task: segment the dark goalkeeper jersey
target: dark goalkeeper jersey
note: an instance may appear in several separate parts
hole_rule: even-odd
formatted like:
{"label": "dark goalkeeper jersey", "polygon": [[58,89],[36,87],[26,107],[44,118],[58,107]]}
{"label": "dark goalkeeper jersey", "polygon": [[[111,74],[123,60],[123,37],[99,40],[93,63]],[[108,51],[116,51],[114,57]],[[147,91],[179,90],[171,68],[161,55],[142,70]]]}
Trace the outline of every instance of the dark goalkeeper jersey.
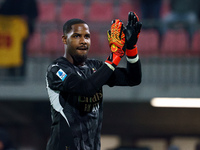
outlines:
{"label": "dark goalkeeper jersey", "polygon": [[48,67],[46,79],[47,85],[47,89],[51,105],[52,123],[52,131],[51,136],[47,145],[47,150],[100,150],[100,135],[102,123],[103,111],[102,104],[103,106],[102,97],[103,99],[102,86],[104,85],[115,86],[113,85],[126,86],[131,86],[138,85],[141,81],[141,71],[140,60],[132,64],[127,62],[127,68],[117,68],[113,71],[105,64],[103,62],[96,60],[87,60],[83,66],[76,66],[72,64],[64,57],[61,57],[56,60]]}

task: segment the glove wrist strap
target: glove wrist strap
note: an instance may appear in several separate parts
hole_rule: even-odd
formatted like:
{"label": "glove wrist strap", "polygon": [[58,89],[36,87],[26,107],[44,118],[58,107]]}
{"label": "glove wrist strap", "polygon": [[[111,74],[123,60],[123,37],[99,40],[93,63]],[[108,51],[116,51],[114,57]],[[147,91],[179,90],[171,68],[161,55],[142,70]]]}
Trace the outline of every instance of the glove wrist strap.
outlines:
{"label": "glove wrist strap", "polygon": [[135,57],[138,53],[137,46],[136,46],[132,49],[126,49],[126,53],[127,57]]}
{"label": "glove wrist strap", "polygon": [[107,61],[105,61],[105,63],[110,69],[114,71],[115,69],[115,67]]}
{"label": "glove wrist strap", "polygon": [[[122,58],[114,53],[111,53],[110,55],[105,62],[107,63],[105,64],[109,64],[112,65],[115,69],[116,67],[119,63],[121,59]],[[113,69],[112,68],[112,70],[113,70]]]}
{"label": "glove wrist strap", "polygon": [[119,63],[121,59],[121,57],[120,57],[114,53],[113,54],[113,63],[117,66]]}
{"label": "glove wrist strap", "polygon": [[135,58],[126,57],[126,58],[128,62],[134,64],[132,63],[136,63],[139,59],[139,56],[137,54]]}

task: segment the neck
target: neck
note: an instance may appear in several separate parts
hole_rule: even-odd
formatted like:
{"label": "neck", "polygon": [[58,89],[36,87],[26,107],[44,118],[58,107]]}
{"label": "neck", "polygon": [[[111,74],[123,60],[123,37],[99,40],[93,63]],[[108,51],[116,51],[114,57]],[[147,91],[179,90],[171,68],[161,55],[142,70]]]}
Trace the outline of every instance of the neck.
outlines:
{"label": "neck", "polygon": [[69,54],[66,54],[65,52],[64,56],[69,62],[76,66],[82,66],[86,63],[84,62],[80,62],[74,60],[76,59],[72,58],[74,57]]}
{"label": "neck", "polygon": [[65,52],[64,56],[70,63],[74,64],[73,58],[68,54],[68,56]]}

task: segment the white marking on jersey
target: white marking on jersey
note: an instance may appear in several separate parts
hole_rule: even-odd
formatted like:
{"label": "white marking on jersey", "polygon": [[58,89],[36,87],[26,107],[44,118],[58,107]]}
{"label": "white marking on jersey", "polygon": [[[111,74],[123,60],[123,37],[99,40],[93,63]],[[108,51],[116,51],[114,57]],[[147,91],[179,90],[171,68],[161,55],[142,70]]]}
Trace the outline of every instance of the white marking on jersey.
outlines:
{"label": "white marking on jersey", "polygon": [[46,86],[47,90],[49,96],[50,102],[53,108],[58,112],[60,112],[60,113],[64,118],[69,126],[70,127],[69,121],[68,120],[63,111],[63,107],[61,105],[59,101],[59,94],[60,92],[59,91],[55,91],[49,88],[48,82],[46,77],[47,88]]}
{"label": "white marking on jersey", "polygon": [[83,75],[81,73],[77,71],[77,73],[80,77],[81,76]]}
{"label": "white marking on jersey", "polygon": [[53,67],[58,66],[58,62],[57,64],[54,64],[50,67]]}

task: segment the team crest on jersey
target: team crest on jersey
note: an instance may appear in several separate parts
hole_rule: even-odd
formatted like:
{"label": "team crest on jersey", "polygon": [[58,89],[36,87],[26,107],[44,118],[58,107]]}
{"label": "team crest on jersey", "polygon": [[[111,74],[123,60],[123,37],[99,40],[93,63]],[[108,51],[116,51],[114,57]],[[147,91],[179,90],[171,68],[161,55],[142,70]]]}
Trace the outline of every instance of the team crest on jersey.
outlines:
{"label": "team crest on jersey", "polygon": [[60,68],[56,74],[63,82],[66,77],[68,75],[61,69]]}
{"label": "team crest on jersey", "polygon": [[92,68],[94,74],[96,71],[96,69],[94,68]]}

